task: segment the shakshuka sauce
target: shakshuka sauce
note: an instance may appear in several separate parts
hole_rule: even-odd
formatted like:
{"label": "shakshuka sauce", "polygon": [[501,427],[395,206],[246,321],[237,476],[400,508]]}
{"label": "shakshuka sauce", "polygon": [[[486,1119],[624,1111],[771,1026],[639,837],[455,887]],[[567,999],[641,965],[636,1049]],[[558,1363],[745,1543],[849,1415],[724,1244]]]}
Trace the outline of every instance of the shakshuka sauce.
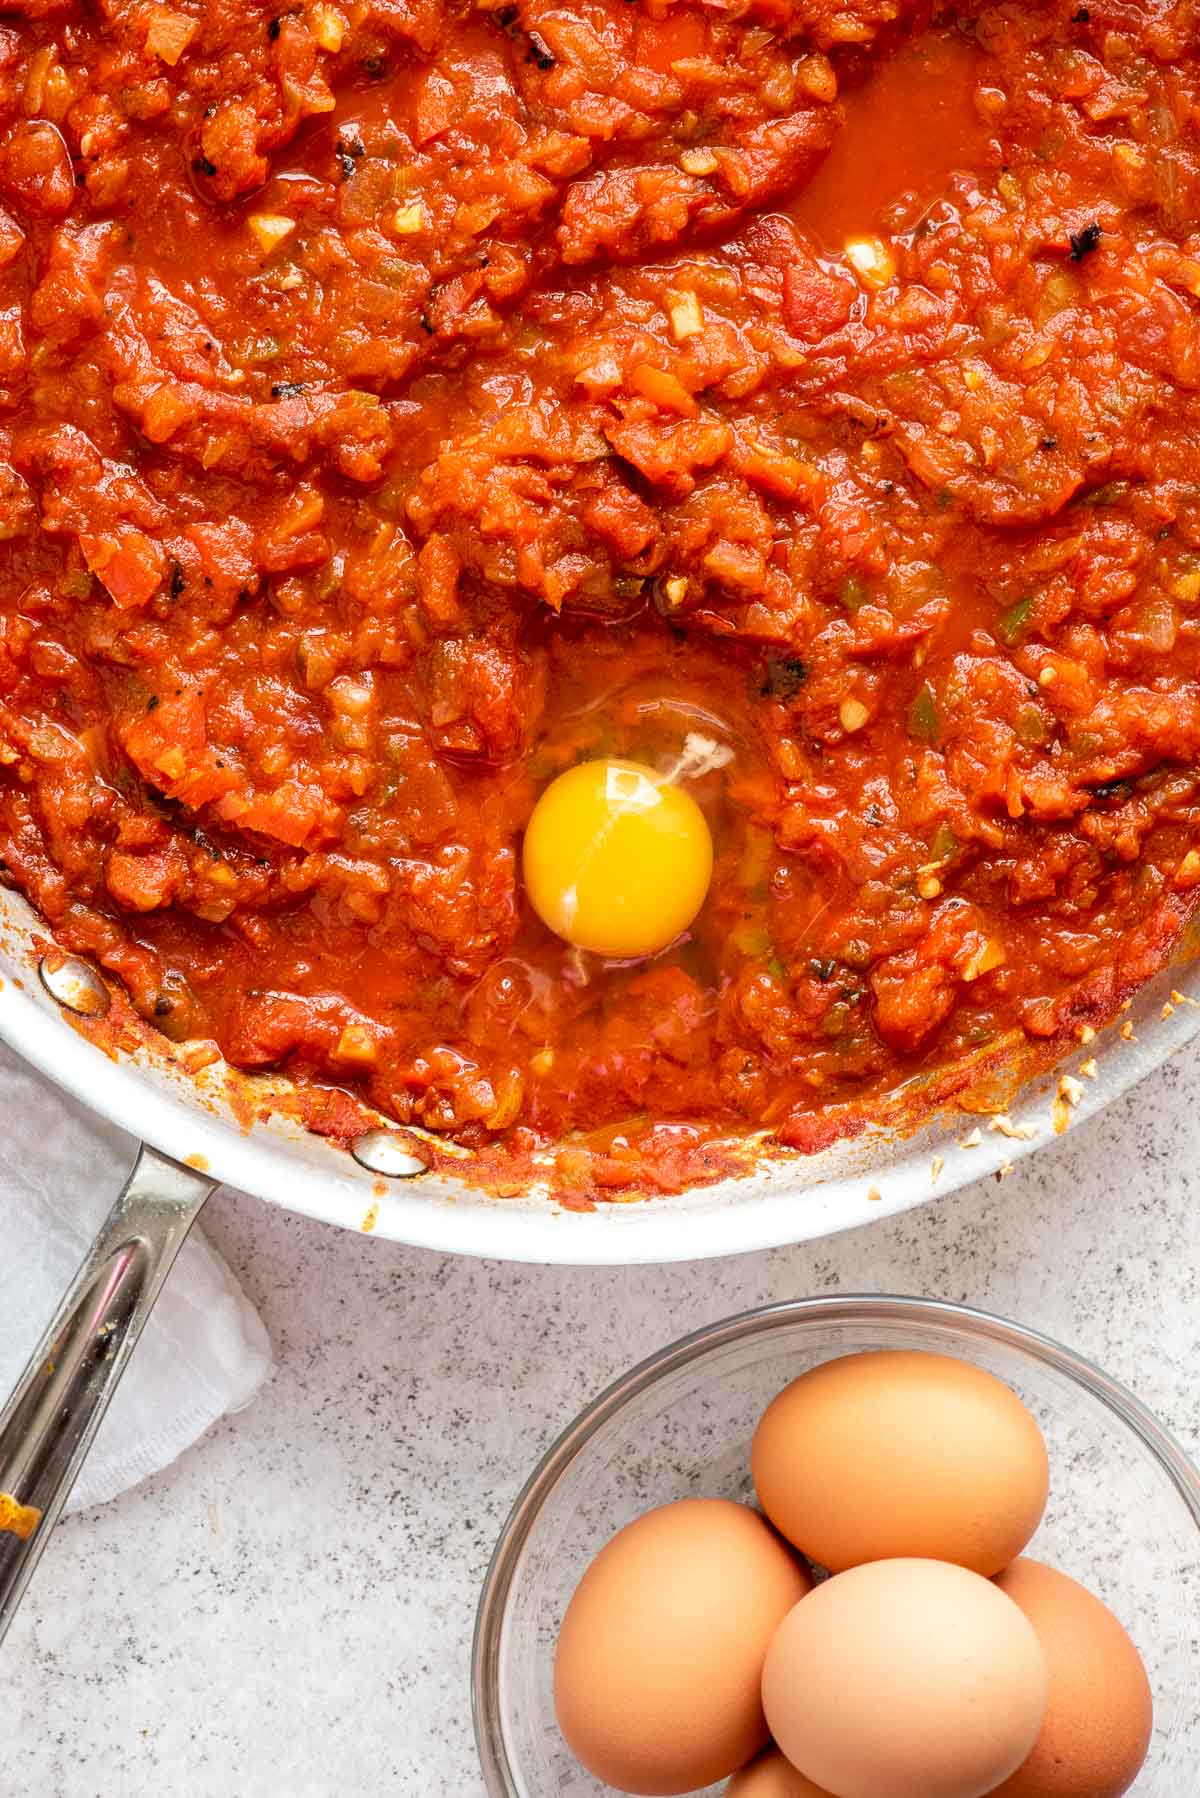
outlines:
{"label": "shakshuka sauce", "polygon": [[[752,1133],[810,1150],[860,1126],[931,1074],[1058,1043],[1107,1015],[1174,951],[1200,889],[1200,23],[1192,0],[1044,0],[935,9],[906,0],[531,0],[503,6],[432,1],[6,0],[0,28],[0,858],[64,947],[94,957],[175,1042],[214,1043],[235,1067],[294,1075],[306,1121],[336,1137],[355,1128],[353,1097],[480,1155],[502,1184],[547,1150],[575,1196],[676,1187],[720,1170],[720,1144]],[[543,926],[520,886],[521,834],[540,791],[569,766],[604,755],[682,772],[713,833],[715,877],[695,925],[656,956],[617,962],[571,948]]]}

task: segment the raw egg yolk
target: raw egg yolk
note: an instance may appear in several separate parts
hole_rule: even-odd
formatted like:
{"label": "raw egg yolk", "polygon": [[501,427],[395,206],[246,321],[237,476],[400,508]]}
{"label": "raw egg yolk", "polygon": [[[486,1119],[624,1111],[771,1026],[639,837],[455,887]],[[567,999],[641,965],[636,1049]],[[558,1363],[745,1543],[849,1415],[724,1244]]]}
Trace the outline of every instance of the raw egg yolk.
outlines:
{"label": "raw egg yolk", "polygon": [[609,957],[634,958],[659,952],[692,923],[704,901],[711,878],[713,857],[711,836],[703,814],[691,796],[645,766],[621,760],[598,760],[580,764],[555,779],[543,792],[532,813],[525,835],[523,858],[525,884],[534,909],[550,929],[576,947]]}

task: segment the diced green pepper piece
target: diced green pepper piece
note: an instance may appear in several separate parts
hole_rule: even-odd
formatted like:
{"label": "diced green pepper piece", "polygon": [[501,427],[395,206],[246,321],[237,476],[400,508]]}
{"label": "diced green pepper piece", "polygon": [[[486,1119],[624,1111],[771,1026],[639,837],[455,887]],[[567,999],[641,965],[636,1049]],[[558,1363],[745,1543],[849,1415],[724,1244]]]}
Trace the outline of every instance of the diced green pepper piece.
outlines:
{"label": "diced green pepper piece", "polygon": [[936,862],[941,862],[949,859],[956,851],[959,845],[954,833],[946,824],[939,824],[934,834],[930,847],[930,860]]}
{"label": "diced green pepper piece", "polygon": [[939,723],[935,697],[929,682],[924,682],[908,710],[908,730],[910,735],[922,741],[933,743],[938,739]]}
{"label": "diced green pepper piece", "polygon": [[821,1021],[820,1028],[823,1034],[829,1037],[837,1037],[843,1034],[850,1020],[850,1007],[844,1000],[838,1000],[827,1010]]}
{"label": "diced green pepper piece", "polygon": [[771,948],[771,939],[764,922],[752,916],[740,922],[732,931],[732,941],[740,953],[748,957],[754,957],[767,953]]}
{"label": "diced green pepper piece", "polygon": [[998,622],[998,632],[1005,643],[1011,646],[1015,644],[1022,633],[1029,617],[1033,602],[1033,595],[1027,595],[1018,600],[1002,614]]}
{"label": "diced green pepper piece", "polygon": [[852,575],[844,582],[840,595],[841,602],[848,612],[854,613],[868,601],[869,595],[866,585],[860,578]]}

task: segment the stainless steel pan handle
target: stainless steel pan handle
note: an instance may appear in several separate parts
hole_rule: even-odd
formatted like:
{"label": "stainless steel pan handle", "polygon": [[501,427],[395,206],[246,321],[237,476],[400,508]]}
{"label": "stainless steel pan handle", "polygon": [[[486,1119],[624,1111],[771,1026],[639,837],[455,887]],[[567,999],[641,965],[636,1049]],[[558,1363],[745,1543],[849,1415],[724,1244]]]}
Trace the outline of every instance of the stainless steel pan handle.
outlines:
{"label": "stainless steel pan handle", "polygon": [[0,1642],[4,1637],[136,1343],[179,1250],[215,1182],[143,1146],[125,1188],[106,1219],[84,1263],[38,1345],[11,1398],[0,1412]]}

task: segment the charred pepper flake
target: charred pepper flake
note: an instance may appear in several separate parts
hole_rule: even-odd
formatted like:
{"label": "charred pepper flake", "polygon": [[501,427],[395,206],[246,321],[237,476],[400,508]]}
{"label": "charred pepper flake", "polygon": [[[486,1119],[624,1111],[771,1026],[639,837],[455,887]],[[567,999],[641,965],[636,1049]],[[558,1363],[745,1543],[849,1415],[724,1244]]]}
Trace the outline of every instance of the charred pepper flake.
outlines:
{"label": "charred pepper flake", "polygon": [[205,178],[213,178],[218,174],[217,166],[201,153],[193,159],[192,167],[195,172]]}
{"label": "charred pepper flake", "polygon": [[305,389],[305,383],[293,381],[285,381],[271,384],[270,392],[272,399],[286,399],[296,397],[304,393]]}
{"label": "charred pepper flake", "polygon": [[542,36],[535,30],[527,30],[521,25],[519,9],[512,5],[506,5],[492,15],[496,23],[509,37],[524,39],[527,46],[525,61],[534,63],[540,70],[548,70],[555,66],[556,58]]}
{"label": "charred pepper flake", "polygon": [[1095,786],[1091,790],[1093,804],[1105,809],[1110,809],[1122,805],[1132,796],[1134,786],[1127,780],[1115,780]]}
{"label": "charred pepper flake", "polygon": [[277,40],[281,33],[281,19],[277,16],[271,18],[268,23],[267,30],[268,39],[273,42]]}
{"label": "charred pepper flake", "polygon": [[172,558],[169,585],[169,594],[172,599],[177,599],[183,593],[185,586],[185,577],[181,564],[176,560]]}
{"label": "charred pepper flake", "polygon": [[529,46],[526,57],[526,61],[532,61],[541,71],[546,71],[554,67],[556,59],[542,37],[536,31],[531,31],[527,34]]}
{"label": "charred pepper flake", "polygon": [[335,147],[335,155],[339,164],[342,180],[347,182],[355,174],[356,163],[365,155],[365,147],[360,141],[339,138]]}
{"label": "charred pepper flake", "polygon": [[1098,221],[1092,221],[1078,231],[1069,234],[1071,261],[1077,263],[1082,262],[1086,256],[1098,248],[1102,235],[1102,228]]}
{"label": "charred pepper flake", "polygon": [[793,697],[808,677],[808,666],[802,659],[795,657],[768,657],[766,674],[761,685],[762,695],[785,700]]}

